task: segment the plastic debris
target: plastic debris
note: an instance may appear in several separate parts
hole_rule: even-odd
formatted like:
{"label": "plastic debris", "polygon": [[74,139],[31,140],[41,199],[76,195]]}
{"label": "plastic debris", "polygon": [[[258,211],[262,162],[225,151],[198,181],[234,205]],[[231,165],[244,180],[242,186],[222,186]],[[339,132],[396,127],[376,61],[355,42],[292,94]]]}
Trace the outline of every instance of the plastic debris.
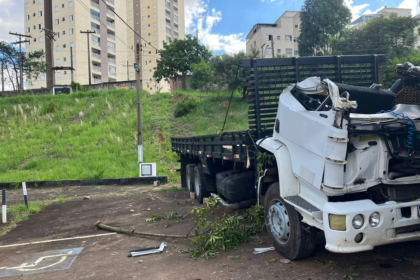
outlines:
{"label": "plastic debris", "polygon": [[128,257],[134,257],[146,255],[153,254],[162,253],[167,243],[163,241],[159,247],[153,247],[141,249],[130,251]]}
{"label": "plastic debris", "polygon": [[273,247],[269,247],[265,248],[254,248],[254,252],[252,253],[257,254],[261,254],[269,251],[273,251],[276,249]]}

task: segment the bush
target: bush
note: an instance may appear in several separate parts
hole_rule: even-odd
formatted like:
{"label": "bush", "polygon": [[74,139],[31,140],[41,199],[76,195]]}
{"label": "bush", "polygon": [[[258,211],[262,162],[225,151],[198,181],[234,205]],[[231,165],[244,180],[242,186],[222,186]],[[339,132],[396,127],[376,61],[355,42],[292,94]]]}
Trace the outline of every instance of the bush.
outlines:
{"label": "bush", "polygon": [[72,82],[71,85],[72,89],[74,92],[81,91],[85,91],[85,87],[79,83],[75,82]]}
{"label": "bush", "polygon": [[196,108],[198,104],[197,104],[196,100],[195,100],[191,98],[184,98],[178,103],[177,103],[174,114],[176,118],[186,115]]}

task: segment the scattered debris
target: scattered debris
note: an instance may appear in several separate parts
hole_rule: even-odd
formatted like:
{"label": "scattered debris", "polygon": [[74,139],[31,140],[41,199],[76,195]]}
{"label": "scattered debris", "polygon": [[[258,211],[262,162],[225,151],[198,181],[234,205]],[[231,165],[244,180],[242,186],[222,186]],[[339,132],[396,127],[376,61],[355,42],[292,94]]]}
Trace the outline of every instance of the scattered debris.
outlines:
{"label": "scattered debris", "polygon": [[261,254],[266,252],[275,250],[275,248],[273,247],[269,247],[265,248],[254,248],[254,252],[252,253],[257,254]]}
{"label": "scattered debris", "polygon": [[147,208],[147,211],[151,211],[151,208]]}
{"label": "scattered debris", "polygon": [[89,200],[92,198],[89,196],[85,196],[84,195],[83,200]]}
{"label": "scattered debris", "polygon": [[196,197],[195,192],[190,192],[190,198],[194,200]]}
{"label": "scattered debris", "polygon": [[272,258],[274,259],[270,259],[269,262],[272,263],[278,261],[278,258]]}
{"label": "scattered debris", "polygon": [[154,180],[153,185],[156,187],[160,185],[160,181],[155,181]]}
{"label": "scattered debris", "polygon": [[159,247],[154,247],[141,249],[130,251],[128,257],[134,257],[146,255],[153,254],[162,253],[167,243],[163,241]]}
{"label": "scattered debris", "polygon": [[242,256],[239,255],[235,256],[228,256],[229,259],[239,260],[241,257]]}
{"label": "scattered debris", "polygon": [[227,108],[230,104],[230,102],[228,101],[224,101],[226,102],[221,103],[221,107],[223,108]]}
{"label": "scattered debris", "polygon": [[288,264],[292,262],[288,259],[280,259],[280,262],[286,264]]}
{"label": "scattered debris", "polygon": [[136,211],[133,209],[130,210],[131,214],[132,213]]}

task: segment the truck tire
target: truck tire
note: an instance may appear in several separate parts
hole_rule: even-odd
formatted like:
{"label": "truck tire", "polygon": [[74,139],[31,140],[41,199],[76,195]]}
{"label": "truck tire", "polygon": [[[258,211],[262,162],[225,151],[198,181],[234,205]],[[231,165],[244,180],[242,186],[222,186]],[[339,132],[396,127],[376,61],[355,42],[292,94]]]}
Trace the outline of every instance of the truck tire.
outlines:
{"label": "truck tire", "polygon": [[201,205],[203,202],[203,198],[211,196],[210,195],[210,194],[205,187],[205,182],[206,178],[204,173],[203,172],[203,168],[201,165],[197,165],[194,169],[194,190],[196,195],[196,199]]}
{"label": "truck tire", "polygon": [[194,192],[194,170],[196,166],[196,164],[188,164],[186,167],[186,185],[189,192]]}
{"label": "truck tire", "polygon": [[316,230],[310,226],[306,225],[301,222],[302,218],[300,214],[290,205],[286,203],[280,196],[280,192],[279,183],[273,183],[269,188],[265,196],[264,207],[265,221],[269,237],[278,253],[291,260],[302,259],[308,257],[314,250],[316,243]]}

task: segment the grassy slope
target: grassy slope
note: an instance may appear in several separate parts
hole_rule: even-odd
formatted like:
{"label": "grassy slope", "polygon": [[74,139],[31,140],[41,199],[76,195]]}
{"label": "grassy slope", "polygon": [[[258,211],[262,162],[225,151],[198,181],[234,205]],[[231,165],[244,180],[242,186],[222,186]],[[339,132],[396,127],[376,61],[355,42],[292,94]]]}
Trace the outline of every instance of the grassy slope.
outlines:
{"label": "grassy slope", "polygon": [[[76,93],[69,96],[27,96],[0,98],[0,182],[97,178],[138,177],[136,133],[137,122],[136,115],[136,95],[134,90],[114,90],[116,91]],[[207,94],[180,92],[183,96],[172,96],[166,93],[151,96],[144,92],[142,97],[143,111],[143,140],[145,148],[145,162],[156,162],[158,167],[158,175],[169,175],[171,180],[179,180],[179,175],[174,171],[178,166],[177,157],[170,149],[170,137],[217,133],[222,126],[226,108],[221,107],[221,103],[229,99],[229,93],[222,93]],[[247,128],[247,103],[239,97],[234,97],[226,130],[242,130]],[[199,104],[196,110],[183,117],[175,119],[173,115],[174,105],[185,96],[198,99]],[[82,111],[84,116],[79,116]]]}

